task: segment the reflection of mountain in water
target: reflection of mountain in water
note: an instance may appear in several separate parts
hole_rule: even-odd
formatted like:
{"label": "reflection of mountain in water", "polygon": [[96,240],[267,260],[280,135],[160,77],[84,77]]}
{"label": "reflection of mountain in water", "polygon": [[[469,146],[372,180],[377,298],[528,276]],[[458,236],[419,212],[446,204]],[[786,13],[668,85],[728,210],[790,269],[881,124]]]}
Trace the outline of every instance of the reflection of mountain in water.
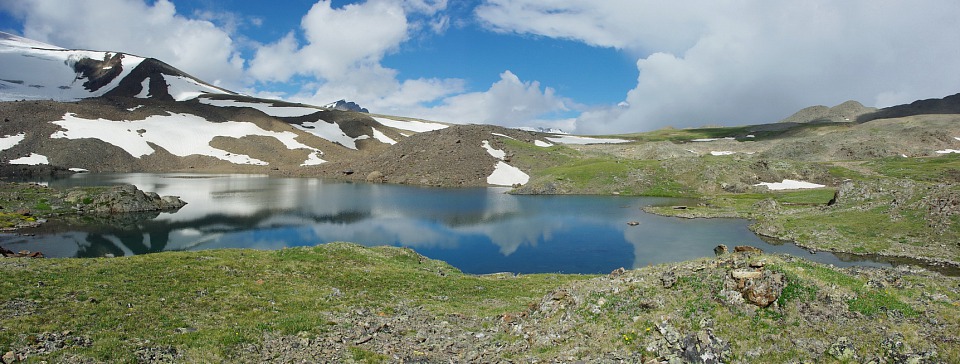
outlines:
{"label": "reflection of mountain in water", "polygon": [[[54,256],[85,257],[100,257],[110,254],[115,256],[145,254],[173,250],[194,250],[204,248],[204,244],[212,243],[222,236],[246,231],[253,227],[268,229],[291,224],[313,223],[318,224],[355,224],[370,217],[370,213],[346,211],[335,214],[314,216],[297,216],[293,219],[285,218],[264,209],[252,215],[234,216],[223,214],[212,214],[193,221],[177,221],[157,220],[159,212],[74,216],[49,222],[37,228],[25,231],[28,235],[4,240],[4,246],[16,246],[30,243],[37,238],[30,235],[51,236],[60,249],[47,255]],[[54,243],[38,245],[34,250],[49,252]],[[73,242],[77,248],[64,250],[62,244]]]}
{"label": "reflection of mountain in water", "polygon": [[[175,213],[130,214],[101,217],[82,216],[50,222],[31,232],[37,237],[0,236],[0,244],[6,249],[40,251],[51,257],[84,257],[132,255],[163,251],[226,248],[276,249],[338,241],[356,242],[365,245],[393,245],[410,247],[431,258],[442,259],[469,273],[508,271],[524,273],[540,272],[605,273],[619,267],[632,267],[711,256],[714,245],[764,245],[767,251],[809,255],[789,243],[782,246],[766,245],[748,230],[744,220],[709,219],[696,221],[654,216],[641,212],[641,206],[661,199],[591,196],[517,196],[504,194],[504,189],[435,189],[400,186],[324,182],[316,179],[278,178],[258,176],[214,175],[92,174],[50,183],[59,188],[80,184],[105,184],[126,183],[164,195],[180,196],[189,204]],[[639,226],[627,227],[627,221],[640,221]],[[813,259],[836,257],[818,253]]]}

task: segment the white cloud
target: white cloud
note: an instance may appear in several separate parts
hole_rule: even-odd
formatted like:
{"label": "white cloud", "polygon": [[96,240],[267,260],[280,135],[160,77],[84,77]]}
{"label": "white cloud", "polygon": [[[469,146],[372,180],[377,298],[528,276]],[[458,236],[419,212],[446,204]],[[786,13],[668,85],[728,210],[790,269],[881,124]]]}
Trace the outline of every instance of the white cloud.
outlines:
{"label": "white cloud", "polygon": [[243,75],[243,62],[229,34],[207,20],[190,19],[177,14],[174,6],[169,0],[158,0],[152,6],[138,0],[63,1],[54,0],[25,1],[5,2],[1,5],[23,20],[23,32],[25,37],[69,48],[78,48],[100,50],[118,50],[142,56],[157,58],[189,73],[204,77],[206,81],[227,87],[236,87],[240,85]]}
{"label": "white cloud", "polygon": [[325,79],[341,77],[358,64],[375,65],[389,52],[395,50],[407,37],[408,24],[405,11],[399,2],[385,0],[370,0],[363,3],[346,5],[342,8],[334,9],[329,1],[318,1],[301,20],[301,29],[307,44],[300,46],[292,33],[275,43],[259,49],[251,62],[251,74],[258,79],[284,82],[294,75],[307,75]]}
{"label": "white cloud", "polygon": [[[327,0],[317,1],[301,19],[299,29],[292,29],[283,37],[267,44],[257,44],[238,33],[250,24],[256,26],[258,18],[247,18],[237,13],[203,10],[182,16],[169,0],[158,0],[150,6],[142,0],[100,0],[93,2],[39,0],[1,5],[23,19],[25,36],[67,47],[123,51],[160,59],[204,80],[252,95],[283,98],[308,103],[323,104],[343,98],[356,102],[376,112],[457,122],[573,128],[573,119],[557,121],[542,119],[543,115],[569,110],[569,102],[557,96],[552,88],[542,88],[537,81],[522,81],[508,70],[487,91],[466,93],[466,80],[454,78],[429,78],[399,79],[399,71],[381,66],[383,56],[398,50],[407,40],[430,33],[441,34],[452,24],[447,0],[369,0],[336,8]],[[270,87],[282,84],[297,85],[301,90],[293,95]],[[247,63],[240,55],[241,46],[255,50]]]}
{"label": "white cloud", "polygon": [[960,14],[960,3],[946,0],[921,2],[891,1],[879,5],[871,1],[732,2],[700,1],[671,2],[626,0],[593,1],[557,0],[546,3],[534,0],[490,0],[476,9],[477,16],[493,30],[576,40],[593,46],[618,48],[637,55],[639,75],[636,87],[628,92],[622,105],[585,112],[578,120],[577,131],[602,133],[647,130],[669,125],[683,127],[710,124],[734,124],[774,122],[803,107],[818,104],[836,105],[851,98],[878,107],[956,93],[960,78],[953,61],[960,58],[960,25],[951,15]]}
{"label": "white cloud", "polygon": [[554,126],[551,121],[537,120],[542,115],[568,111],[568,101],[556,95],[554,90],[548,87],[541,89],[538,81],[523,81],[509,70],[500,74],[500,80],[495,83],[486,91],[465,93],[444,98],[439,105],[432,107],[417,107],[406,109],[405,113],[427,119],[458,123],[472,123],[493,124],[511,127],[524,126]]}

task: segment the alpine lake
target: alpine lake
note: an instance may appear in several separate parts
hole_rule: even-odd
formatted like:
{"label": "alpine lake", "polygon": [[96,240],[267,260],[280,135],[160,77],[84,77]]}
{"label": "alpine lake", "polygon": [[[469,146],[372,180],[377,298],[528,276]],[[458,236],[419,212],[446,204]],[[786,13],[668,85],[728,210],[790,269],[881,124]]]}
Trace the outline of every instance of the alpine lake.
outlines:
{"label": "alpine lake", "polygon": [[102,174],[80,173],[69,178],[42,182],[57,188],[100,185],[133,184],[142,190],[180,197],[189,204],[175,212],[124,214],[102,218],[51,220],[39,227],[0,235],[0,245],[11,250],[42,251],[47,257],[72,257],[81,258],[143,254],[170,251],[241,248],[278,249],[343,241],[369,246],[386,245],[408,247],[429,258],[443,260],[466,273],[479,274],[502,272],[603,274],[621,267],[632,268],[711,256],[716,245],[751,245],[772,253],[784,253],[835,265],[889,266],[898,263],[882,258],[820,252],[813,254],[790,243],[765,241],[748,229],[749,221],[740,219],[685,219],[653,215],[642,211],[643,206],[684,204],[690,201],[665,198],[610,196],[532,196],[507,194],[508,188],[428,188],[398,185],[349,183],[307,178],[283,178],[260,175],[162,174]]}

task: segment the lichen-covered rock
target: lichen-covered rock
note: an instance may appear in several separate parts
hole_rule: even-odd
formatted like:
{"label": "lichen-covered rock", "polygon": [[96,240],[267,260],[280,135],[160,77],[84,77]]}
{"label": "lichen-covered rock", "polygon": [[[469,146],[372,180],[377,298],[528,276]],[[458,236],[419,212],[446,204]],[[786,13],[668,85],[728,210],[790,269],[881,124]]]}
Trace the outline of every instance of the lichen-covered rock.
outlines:
{"label": "lichen-covered rock", "polygon": [[744,300],[760,307],[767,307],[778,299],[786,285],[786,277],[781,273],[777,273],[767,270],[762,270],[747,268],[740,268],[730,271],[726,285],[726,290],[733,290],[741,293]]}
{"label": "lichen-covered rock", "polygon": [[836,342],[831,345],[827,352],[831,356],[838,360],[846,362],[856,359],[856,352],[852,341],[844,336],[839,338]]}
{"label": "lichen-covered rock", "polygon": [[696,363],[711,364],[728,362],[731,354],[730,344],[714,335],[713,330],[708,328],[683,336],[668,322],[664,322],[655,326],[661,337],[647,344],[646,350],[658,354],[658,361],[686,363]]}

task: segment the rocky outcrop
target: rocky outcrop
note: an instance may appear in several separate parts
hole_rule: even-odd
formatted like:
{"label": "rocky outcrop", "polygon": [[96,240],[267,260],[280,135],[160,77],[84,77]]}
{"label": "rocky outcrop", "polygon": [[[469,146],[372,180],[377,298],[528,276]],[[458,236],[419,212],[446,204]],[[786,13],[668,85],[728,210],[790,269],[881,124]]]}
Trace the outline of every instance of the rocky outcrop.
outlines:
{"label": "rocky outcrop", "polygon": [[144,192],[131,185],[124,185],[107,188],[108,189],[92,193],[82,189],[72,189],[68,191],[64,200],[75,205],[78,211],[101,213],[116,213],[175,210],[187,204],[177,196],[160,196],[153,192]]}
{"label": "rocky outcrop", "polygon": [[664,322],[655,326],[661,337],[648,344],[646,350],[657,354],[659,358],[671,363],[675,362],[711,364],[728,362],[732,354],[730,343],[721,339],[714,334],[712,329],[708,328],[683,336],[668,322]]}

